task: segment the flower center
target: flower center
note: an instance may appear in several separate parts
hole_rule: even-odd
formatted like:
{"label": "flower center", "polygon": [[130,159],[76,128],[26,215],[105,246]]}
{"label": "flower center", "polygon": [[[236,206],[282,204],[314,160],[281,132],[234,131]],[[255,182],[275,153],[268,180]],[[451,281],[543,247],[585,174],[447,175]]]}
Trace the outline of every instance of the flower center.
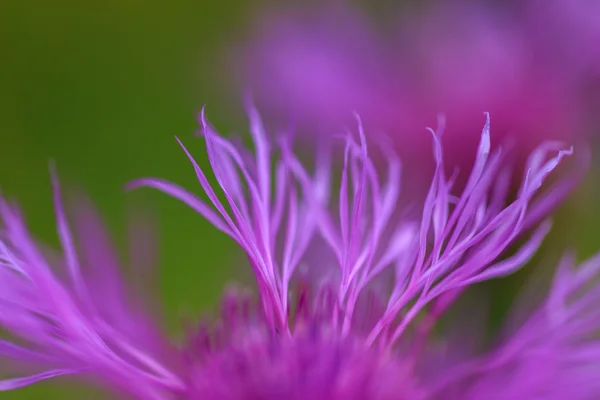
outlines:
{"label": "flower center", "polygon": [[225,296],[221,318],[211,329],[202,330],[193,337],[193,349],[185,353],[195,355],[187,361],[191,363],[190,386],[192,391],[187,398],[195,399],[284,400],[306,399],[325,400],[418,400],[423,398],[410,366],[394,354],[366,346],[363,337],[351,333],[344,337],[338,332],[320,323],[311,323],[310,319],[297,324],[291,332],[274,332],[262,318],[255,317],[259,312],[241,297]]}

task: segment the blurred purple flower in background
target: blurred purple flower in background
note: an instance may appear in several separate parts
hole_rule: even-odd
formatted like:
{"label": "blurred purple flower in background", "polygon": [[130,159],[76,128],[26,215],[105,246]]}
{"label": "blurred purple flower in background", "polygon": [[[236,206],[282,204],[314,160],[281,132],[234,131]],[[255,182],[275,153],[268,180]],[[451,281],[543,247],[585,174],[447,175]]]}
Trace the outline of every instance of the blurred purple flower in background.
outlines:
{"label": "blurred purple flower in background", "polygon": [[[359,121],[357,134],[349,133],[340,140],[343,163],[340,176],[333,176],[332,153],[338,146],[322,139],[313,168],[306,168],[292,151],[291,137],[282,135],[271,141],[255,110],[249,110],[254,151],[219,135],[201,115],[202,134],[217,188],[180,142],[194,169],[208,202],[175,184],[161,179],[147,178],[133,182],[130,187],[154,187],[185,202],[245,250],[256,279],[259,301],[240,289],[225,293],[220,318],[189,332],[187,345],[174,352],[150,319],[130,304],[113,258],[94,222],[73,236],[65,219],[57,182],[54,186],[58,230],[63,250],[63,257],[47,257],[30,237],[15,207],[3,202],[0,209],[3,223],[0,251],[2,281],[0,323],[7,336],[0,343],[1,355],[43,372],[28,378],[0,380],[0,389],[12,389],[60,374],[85,374],[137,399],[508,399],[594,399],[600,396],[600,383],[594,378],[600,365],[598,334],[600,326],[600,287],[592,284],[600,272],[600,260],[596,257],[576,267],[571,257],[566,257],[545,300],[520,327],[480,353],[466,351],[476,332],[466,332],[457,341],[436,323],[468,286],[516,272],[535,254],[550,227],[550,221],[539,222],[561,197],[544,181],[573,150],[554,142],[545,142],[529,155],[517,194],[510,195],[511,168],[504,148],[491,144],[489,116],[483,128],[470,174],[462,190],[455,190],[455,177],[445,173],[441,138],[443,123],[430,133],[436,168],[424,201],[414,210],[399,210],[401,163],[389,146],[370,146]],[[382,175],[370,155],[380,151],[387,164]],[[81,224],[91,219],[88,210],[76,219]],[[516,252],[505,253],[520,238]]]}
{"label": "blurred purple flower in background", "polygon": [[436,114],[442,110],[448,119],[449,155],[454,162],[464,161],[469,148],[476,143],[477,111],[490,111],[494,116],[496,137],[511,137],[518,146],[520,157],[524,157],[544,139],[559,139],[571,141],[588,133],[591,118],[596,118],[590,104],[600,104],[598,86],[600,75],[600,12],[598,2],[558,0],[548,2],[529,0],[517,4],[468,1],[433,2],[418,9],[396,6],[396,16],[385,15],[386,23],[370,19],[366,13],[346,3],[341,3],[267,12],[259,19],[255,35],[244,44],[238,54],[241,81],[272,114],[312,123],[322,128],[313,131],[323,134],[349,117],[348,109],[356,110],[363,117],[366,127],[374,133],[382,131],[394,139],[403,158],[422,157],[429,150],[428,138],[421,133],[422,126],[430,125]]}
{"label": "blurred purple flower in background", "polygon": [[564,78],[575,79],[588,76],[596,77],[600,76],[600,48],[598,44],[600,40],[600,3],[593,0],[572,1],[562,0],[552,0],[548,1],[536,0],[529,0],[523,3],[525,19],[528,23],[527,31],[544,61],[551,63],[553,67],[565,71]]}

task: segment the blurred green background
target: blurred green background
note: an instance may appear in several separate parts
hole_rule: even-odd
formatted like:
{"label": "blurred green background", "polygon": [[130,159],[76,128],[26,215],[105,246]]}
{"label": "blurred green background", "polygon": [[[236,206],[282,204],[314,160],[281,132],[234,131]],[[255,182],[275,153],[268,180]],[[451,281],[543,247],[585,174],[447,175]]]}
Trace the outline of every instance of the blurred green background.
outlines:
{"label": "blurred green background", "polygon": [[[18,199],[34,234],[53,245],[58,243],[55,232],[48,168],[50,158],[56,161],[63,186],[85,190],[99,208],[118,244],[125,245],[125,213],[140,206],[154,215],[160,231],[160,285],[170,329],[177,331],[179,316],[196,314],[216,302],[225,279],[234,279],[232,261],[237,259],[231,242],[213,230],[202,218],[180,203],[154,191],[124,193],[123,184],[137,177],[158,176],[171,179],[193,190],[199,188],[190,165],[174,139],[176,134],[203,160],[202,142],[194,137],[196,112],[206,103],[213,123],[226,129],[242,128],[245,121],[239,104],[229,105],[218,82],[223,79],[224,45],[238,35],[255,4],[239,0],[229,2],[108,0],[103,2],[6,0],[0,2],[0,185],[3,195]],[[47,382],[19,391],[0,394],[2,399],[57,398],[80,398],[87,390],[64,389],[60,382]]]}
{"label": "blurred green background", "polygon": [[[228,102],[233,96],[222,88],[227,46],[244,32],[258,3],[239,0],[229,2],[109,0],[103,2],[3,0],[0,4],[0,183],[4,195],[18,199],[35,234],[45,241],[57,245],[47,162],[55,159],[64,186],[84,189],[99,207],[118,243],[124,245],[127,210],[141,207],[154,215],[160,230],[160,293],[164,300],[168,326],[176,333],[180,315],[194,315],[214,305],[225,281],[235,278],[234,265],[238,254],[229,240],[212,229],[204,220],[180,203],[156,192],[149,191],[125,193],[122,185],[135,178],[145,176],[164,177],[199,191],[192,169],[172,136],[177,135],[202,159],[202,144],[193,138],[196,112],[206,103],[212,121],[225,131],[242,129],[245,121],[239,102]],[[597,186],[591,181],[563,211],[561,221],[553,237],[588,253],[599,244],[594,229],[599,221],[596,209]],[[70,383],[52,381],[14,392],[0,394],[2,399],[106,398],[90,389],[79,388]]]}

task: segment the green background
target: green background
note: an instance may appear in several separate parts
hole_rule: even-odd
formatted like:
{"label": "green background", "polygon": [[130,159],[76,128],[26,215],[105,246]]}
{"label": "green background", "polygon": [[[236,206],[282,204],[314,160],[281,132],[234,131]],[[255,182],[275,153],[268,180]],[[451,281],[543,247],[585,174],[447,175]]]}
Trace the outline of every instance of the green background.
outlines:
{"label": "green background", "polygon": [[[209,2],[194,0],[168,2],[132,0],[110,0],[99,2],[67,0],[43,1],[5,0],[0,2],[0,184],[3,195],[19,199],[34,234],[53,245],[57,244],[54,223],[47,161],[55,159],[64,186],[82,189],[94,199],[118,243],[124,245],[127,210],[141,208],[155,216],[160,231],[160,295],[164,300],[167,325],[176,333],[180,315],[196,315],[214,305],[225,281],[236,278],[235,264],[239,254],[228,239],[217,233],[199,216],[180,203],[154,191],[125,193],[122,185],[135,178],[145,176],[164,177],[200,192],[192,170],[173,137],[178,134],[203,161],[201,141],[193,138],[196,112],[206,103],[212,121],[225,131],[240,130],[246,122],[240,104],[222,84],[229,79],[224,68],[228,45],[243,35],[258,4],[249,1]],[[598,245],[597,235],[591,233],[598,223],[595,203],[597,188],[591,178],[586,188],[563,209],[559,228],[553,235],[554,240],[573,245],[588,254]],[[0,395],[2,399],[96,398],[93,391],[59,380]]]}
{"label": "green background", "polygon": [[[0,185],[3,195],[18,199],[33,232],[44,241],[57,245],[48,169],[49,159],[55,160],[64,187],[83,189],[99,208],[117,242],[124,247],[125,239],[126,213],[135,207],[152,214],[159,227],[160,251],[160,288],[169,327],[176,332],[180,315],[196,315],[216,302],[226,280],[235,278],[232,265],[237,259],[232,243],[187,207],[155,191],[124,192],[123,185],[132,179],[145,176],[157,176],[170,179],[199,192],[192,168],[174,139],[176,134],[204,161],[201,139],[194,138],[196,112],[205,104],[214,123],[228,129],[240,129],[245,122],[240,103],[229,104],[220,85],[228,79],[222,70],[227,46],[241,31],[256,3],[236,2],[109,0],[100,2],[67,0],[47,1],[7,0],[0,3]],[[69,392],[77,399],[88,391],[73,392],[72,383],[48,382],[18,391],[0,394],[2,399],[65,398]]]}

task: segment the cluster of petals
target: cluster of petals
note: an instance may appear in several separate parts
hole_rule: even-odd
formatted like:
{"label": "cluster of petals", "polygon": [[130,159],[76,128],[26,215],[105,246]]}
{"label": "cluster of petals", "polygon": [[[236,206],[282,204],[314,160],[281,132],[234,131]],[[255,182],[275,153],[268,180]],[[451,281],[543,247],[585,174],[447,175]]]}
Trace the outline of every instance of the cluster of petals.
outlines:
{"label": "cluster of petals", "polygon": [[[429,132],[436,167],[427,194],[416,210],[399,209],[401,161],[388,145],[370,145],[358,118],[358,131],[321,144],[309,168],[294,152],[289,134],[270,139],[256,110],[249,110],[253,150],[218,134],[201,113],[200,122],[212,175],[207,175],[182,143],[204,193],[201,197],[167,180],[146,177],[130,183],[129,188],[152,187],[180,199],[244,249],[256,279],[257,299],[242,289],[225,291],[220,317],[192,329],[181,347],[171,346],[152,319],[127,292],[116,260],[92,212],[78,213],[76,230],[71,231],[63,209],[58,182],[54,177],[55,209],[62,254],[50,254],[32,239],[16,206],[4,201],[0,205],[3,226],[0,239],[0,325],[5,334],[0,342],[0,355],[11,360],[14,372],[38,370],[27,377],[10,377],[0,382],[0,389],[13,389],[62,374],[83,375],[120,393],[140,399],[408,399],[592,399],[600,396],[600,386],[593,376],[599,367],[600,287],[591,284],[600,274],[600,258],[595,257],[577,266],[570,255],[564,258],[547,297],[520,326],[483,352],[453,357],[438,348],[463,345],[433,331],[437,321],[469,285],[511,274],[523,267],[537,251],[551,225],[546,216],[572,184],[559,179],[553,186],[544,181],[574,150],[554,141],[542,144],[529,156],[516,193],[512,188],[513,173],[504,148],[491,145],[489,114],[481,133],[474,164],[463,184],[445,171],[441,139],[445,121]],[[370,153],[381,152],[386,162],[383,175]],[[335,153],[341,147],[340,174],[334,175]]]}

